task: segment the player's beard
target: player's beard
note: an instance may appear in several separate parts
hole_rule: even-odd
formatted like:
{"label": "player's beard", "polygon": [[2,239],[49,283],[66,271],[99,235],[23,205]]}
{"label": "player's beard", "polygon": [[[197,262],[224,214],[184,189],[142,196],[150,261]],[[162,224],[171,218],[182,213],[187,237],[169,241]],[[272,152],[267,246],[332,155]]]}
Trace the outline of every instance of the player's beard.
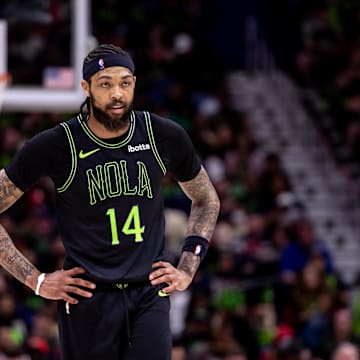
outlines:
{"label": "player's beard", "polygon": [[111,131],[115,131],[123,129],[127,127],[129,123],[130,115],[132,108],[132,103],[128,104],[121,101],[115,101],[111,103],[106,105],[106,109],[110,110],[113,106],[119,106],[119,105],[124,107],[124,112],[122,116],[116,117],[111,116],[105,111],[96,106],[96,102],[92,94],[90,94],[90,101],[91,111],[97,121],[101,123],[107,130]]}

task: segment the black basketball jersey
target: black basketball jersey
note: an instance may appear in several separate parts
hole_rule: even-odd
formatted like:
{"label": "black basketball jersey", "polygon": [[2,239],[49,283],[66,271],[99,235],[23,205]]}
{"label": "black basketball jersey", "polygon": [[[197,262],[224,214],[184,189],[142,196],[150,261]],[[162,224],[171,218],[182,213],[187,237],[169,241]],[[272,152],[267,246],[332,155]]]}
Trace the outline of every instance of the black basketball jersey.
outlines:
{"label": "black basketball jersey", "polygon": [[164,245],[164,219],[161,186],[163,177],[166,172],[165,166],[159,155],[153,136],[150,116],[148,112],[137,116],[132,112],[130,118],[130,127],[126,137],[120,142],[111,144],[96,137],[82,120],[81,115],[62,125],[67,134],[72,154],[72,168],[67,182],[57,192],[58,214],[59,226],[68,256],[89,271],[96,279],[120,279],[124,281],[132,281],[143,280],[150,271],[152,262],[162,254]]}
{"label": "black basketball jersey", "polygon": [[[81,114],[35,137],[17,154],[6,170],[11,180],[24,191],[37,178],[36,174],[27,175],[36,167],[31,165],[35,156],[41,157],[42,149],[55,149],[49,161],[48,154],[44,155],[44,163],[37,172],[41,175],[47,174],[53,178],[56,185],[56,204],[59,229],[66,251],[65,268],[77,265],[84,267],[92,279],[106,281],[119,280],[125,282],[145,280],[150,272],[152,263],[161,258],[164,250],[164,220],[162,190],[162,180],[169,167],[176,173],[180,181],[190,180],[181,176],[194,177],[200,169],[200,163],[184,130],[169,120],[158,117],[145,112],[132,111],[130,118],[130,126],[128,132],[116,142],[111,142],[98,138],[88,127],[86,121]],[[64,134],[66,134],[67,152],[65,162],[61,157],[64,152]],[[188,161],[182,160],[182,152],[187,154]],[[50,143],[50,138],[62,146]],[[66,163],[66,170],[60,165]],[[45,162],[50,164],[47,171]]]}

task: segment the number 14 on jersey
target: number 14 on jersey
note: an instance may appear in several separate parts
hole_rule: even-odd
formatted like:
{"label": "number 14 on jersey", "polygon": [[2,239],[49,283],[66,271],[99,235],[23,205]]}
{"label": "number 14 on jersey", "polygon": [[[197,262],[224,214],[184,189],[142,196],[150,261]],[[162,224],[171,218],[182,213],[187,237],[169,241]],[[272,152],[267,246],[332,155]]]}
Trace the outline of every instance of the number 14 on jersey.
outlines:
{"label": "number 14 on jersey", "polygon": [[[135,235],[134,242],[142,242],[143,240],[142,234],[143,234],[145,230],[145,226],[141,226],[140,216],[139,209],[138,205],[133,205],[127,217],[121,230],[122,233],[126,235]],[[121,242],[119,240],[118,227],[115,207],[107,210],[106,215],[109,216],[110,226],[111,231],[112,245],[117,245]]]}

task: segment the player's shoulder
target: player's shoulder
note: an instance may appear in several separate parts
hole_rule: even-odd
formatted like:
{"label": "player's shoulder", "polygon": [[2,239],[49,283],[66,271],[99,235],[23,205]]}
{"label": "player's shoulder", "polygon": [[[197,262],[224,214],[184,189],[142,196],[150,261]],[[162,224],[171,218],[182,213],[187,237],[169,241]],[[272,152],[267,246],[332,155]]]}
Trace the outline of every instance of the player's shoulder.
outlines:
{"label": "player's shoulder", "polygon": [[83,120],[83,114],[79,113],[66,120],[59,123],[54,127],[54,129],[57,128],[57,132],[59,128],[60,129],[63,131],[64,131],[64,126],[70,127],[71,128],[75,126],[79,126],[81,121]]}
{"label": "player's shoulder", "polygon": [[157,114],[149,112],[143,111],[136,111],[137,118],[140,116],[144,118],[147,116],[151,124],[155,137],[159,137],[162,138],[163,136],[170,137],[177,136],[181,136],[186,133],[185,129],[173,120],[169,118],[161,116]]}
{"label": "player's shoulder", "polygon": [[73,122],[73,118],[69,119],[69,120],[55,124],[48,128],[41,131],[31,138],[28,142],[41,145],[42,144],[49,146],[49,148],[59,147],[63,147],[66,142],[67,135],[62,124],[67,123],[65,124],[70,124]]}

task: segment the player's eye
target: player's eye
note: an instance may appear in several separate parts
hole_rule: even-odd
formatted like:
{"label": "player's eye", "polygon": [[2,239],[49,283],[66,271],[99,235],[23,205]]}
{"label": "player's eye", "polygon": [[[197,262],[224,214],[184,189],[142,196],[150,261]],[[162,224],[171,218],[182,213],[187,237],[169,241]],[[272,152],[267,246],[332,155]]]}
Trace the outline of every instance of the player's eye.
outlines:
{"label": "player's eye", "polygon": [[100,84],[102,86],[100,87],[107,88],[111,85],[110,84],[109,82],[104,82]]}
{"label": "player's eye", "polygon": [[130,86],[130,82],[126,81],[125,80],[122,84],[123,87],[127,87]]}

